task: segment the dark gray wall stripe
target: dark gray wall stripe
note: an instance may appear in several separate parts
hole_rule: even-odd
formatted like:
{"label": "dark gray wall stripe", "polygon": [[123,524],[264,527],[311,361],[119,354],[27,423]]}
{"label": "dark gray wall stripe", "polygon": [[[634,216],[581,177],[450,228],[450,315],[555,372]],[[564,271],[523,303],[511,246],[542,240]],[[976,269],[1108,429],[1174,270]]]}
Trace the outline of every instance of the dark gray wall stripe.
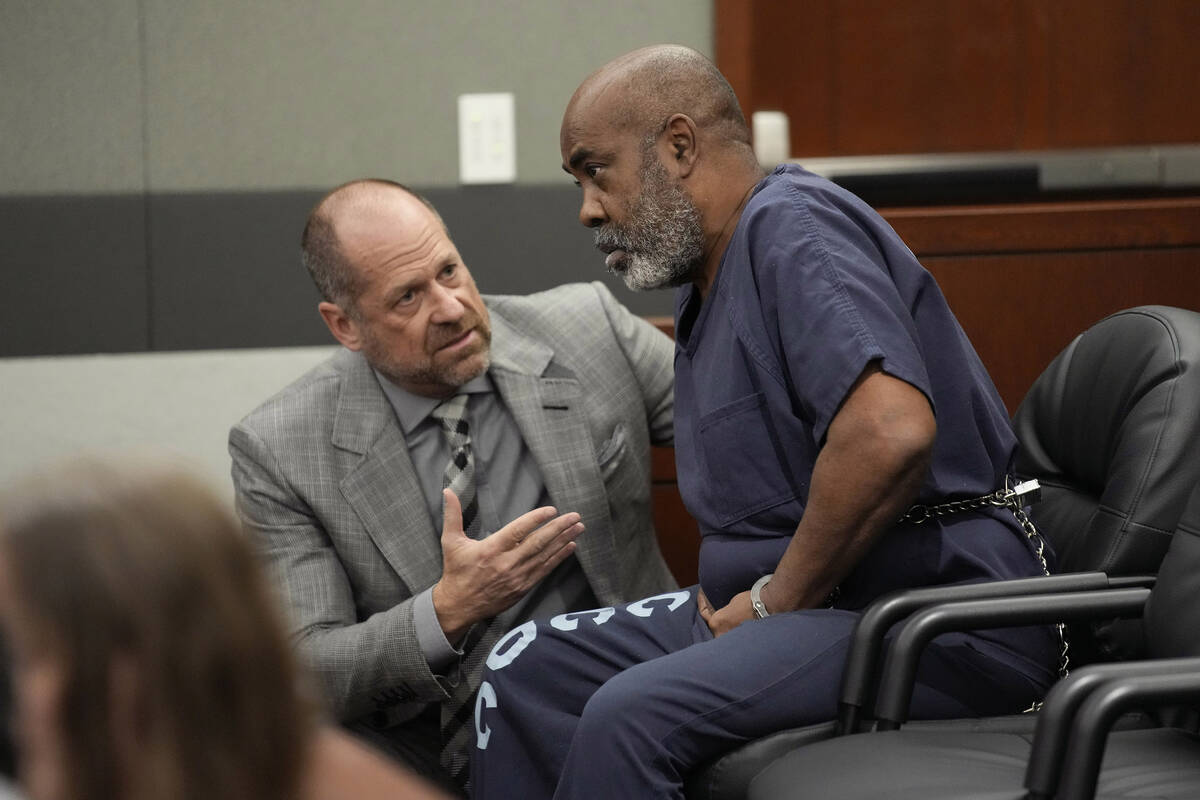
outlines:
{"label": "dark gray wall stripe", "polygon": [[142,197],[136,194],[83,197],[0,197],[0,355],[31,355],[142,350],[148,348],[146,318],[146,256]]}
{"label": "dark gray wall stripe", "polygon": [[[306,345],[331,342],[316,312],[317,296],[298,260],[298,238],[308,211],[323,192],[317,190],[250,193],[151,194],[145,209],[141,194],[46,197],[0,197],[0,241],[4,242],[0,282],[6,302],[0,356]],[[570,186],[513,186],[433,188],[424,192],[438,208],[484,293],[528,293],[569,281],[604,280],[636,314],[670,315],[672,292],[633,293],[604,271],[602,255],[592,247],[590,234],[577,223],[578,191]]]}

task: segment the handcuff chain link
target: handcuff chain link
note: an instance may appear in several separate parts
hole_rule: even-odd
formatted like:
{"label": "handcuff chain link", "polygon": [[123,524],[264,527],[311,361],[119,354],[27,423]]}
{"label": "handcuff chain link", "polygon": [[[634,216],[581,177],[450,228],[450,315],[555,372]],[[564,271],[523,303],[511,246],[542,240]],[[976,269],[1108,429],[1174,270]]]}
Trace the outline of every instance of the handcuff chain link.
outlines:
{"label": "handcuff chain link", "polygon": [[[934,505],[914,505],[901,517],[901,521],[916,525],[948,515],[990,507],[1001,507],[1009,509],[1029,541],[1034,554],[1040,564],[1044,575],[1049,576],[1050,572],[1045,554],[1045,541],[1033,522],[1022,506],[1021,498],[1028,494],[1033,494],[1035,502],[1040,493],[1039,486],[1025,492],[1017,491],[1025,486],[1024,483],[1015,488],[1010,486],[1010,478],[1006,476],[1005,488],[980,497],[956,500]],[[1055,624],[1060,643],[1059,664],[1059,675],[1062,679],[1069,675],[1069,645],[1065,623]],[[1025,712],[1031,712],[1040,709],[1042,702],[1034,702]]]}
{"label": "handcuff chain link", "polygon": [[930,520],[958,513],[989,507],[1012,507],[1016,493],[1007,488],[983,496],[960,500],[955,500],[935,505],[914,505],[901,517],[901,521],[913,524],[921,524]]}

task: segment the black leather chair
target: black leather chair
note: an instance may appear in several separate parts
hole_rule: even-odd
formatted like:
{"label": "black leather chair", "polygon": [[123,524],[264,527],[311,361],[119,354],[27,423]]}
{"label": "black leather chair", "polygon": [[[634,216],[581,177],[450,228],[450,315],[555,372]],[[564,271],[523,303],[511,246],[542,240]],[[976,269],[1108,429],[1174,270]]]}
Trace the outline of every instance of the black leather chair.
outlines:
{"label": "black leather chair", "polygon": [[[1016,465],[1018,473],[1040,479],[1044,500],[1033,509],[1034,517],[1052,541],[1058,556],[1058,573],[1099,570],[1114,576],[1155,572],[1167,550],[1182,508],[1200,472],[1196,451],[1200,439],[1200,313],[1159,305],[1124,310],[1105,318],[1074,340],[1047,368],[1030,389],[1013,418],[1020,445]],[[1072,628],[1072,659],[1075,664],[1140,656],[1140,627],[1101,622]]]}
{"label": "black leather chair", "polygon": [[[1066,613],[1082,613],[1087,606],[1145,615],[1149,660],[1086,666],[1057,684],[1046,699],[1034,734],[921,730],[909,729],[832,739],[796,750],[767,767],[751,784],[749,800],[864,800],[886,796],[889,800],[999,800],[1003,798],[1045,800],[1127,799],[1190,800],[1200,797],[1200,739],[1195,726],[1200,707],[1200,487],[1196,485],[1152,590],[1134,589],[1055,595],[1052,604]],[[976,603],[928,608],[908,620],[893,646],[899,648],[908,631],[943,613],[952,613],[973,625],[983,620],[989,600]],[[1113,732],[1113,725],[1122,715],[1135,710],[1156,713],[1173,723]],[[1009,624],[1030,616],[1006,599],[995,613]]]}
{"label": "black leather chair", "polygon": [[[1200,313],[1170,307],[1148,306],[1122,311],[1103,319],[1076,338],[1040,375],[1013,418],[1021,449],[1016,466],[1019,474],[1040,479],[1044,494],[1033,515],[1059,555],[1058,572],[1105,572],[1112,576],[1153,574],[1162,560],[1190,490],[1200,478],[1200,459],[1193,454],[1200,439]],[[781,732],[743,745],[691,774],[684,789],[689,800],[735,800],[744,797],[751,779],[781,755],[833,736],[839,725],[831,722]],[[1070,631],[1074,663],[1136,655],[1141,629],[1110,619],[1077,625]],[[843,706],[868,704],[873,658],[868,655],[842,693]],[[886,624],[941,596],[921,589],[910,602],[887,599]],[[961,722],[959,728],[1008,730],[1033,728],[1027,718]],[[857,730],[869,706],[843,715],[842,732]]]}

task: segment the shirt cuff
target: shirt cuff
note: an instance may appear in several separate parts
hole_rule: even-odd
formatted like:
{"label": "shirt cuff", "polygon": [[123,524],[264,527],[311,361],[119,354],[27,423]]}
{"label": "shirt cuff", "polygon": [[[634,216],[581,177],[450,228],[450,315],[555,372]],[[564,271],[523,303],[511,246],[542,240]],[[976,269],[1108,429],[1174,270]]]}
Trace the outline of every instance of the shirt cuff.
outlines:
{"label": "shirt cuff", "polygon": [[443,675],[463,656],[463,651],[452,646],[447,639],[438,621],[432,598],[432,587],[417,595],[413,602],[413,617],[419,646],[431,671],[435,674]]}

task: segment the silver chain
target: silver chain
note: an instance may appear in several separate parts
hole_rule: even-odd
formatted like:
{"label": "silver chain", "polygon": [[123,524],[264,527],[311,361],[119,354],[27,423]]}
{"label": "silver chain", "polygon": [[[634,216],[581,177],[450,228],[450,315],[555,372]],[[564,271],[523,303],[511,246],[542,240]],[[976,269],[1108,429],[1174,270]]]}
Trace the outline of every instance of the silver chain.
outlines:
{"label": "silver chain", "polygon": [[[983,496],[933,505],[913,505],[901,518],[901,522],[917,525],[944,516],[991,507],[1008,508],[1025,534],[1046,576],[1050,575],[1045,553],[1045,540],[1023,507],[1040,499],[1040,486],[1036,480],[1029,480],[1010,487],[1010,478],[1006,476],[1004,488]],[[1060,622],[1055,625],[1060,640],[1059,673],[1061,679],[1069,675],[1069,645],[1065,624]],[[1042,702],[1035,702],[1026,712],[1035,711],[1041,707]]]}

